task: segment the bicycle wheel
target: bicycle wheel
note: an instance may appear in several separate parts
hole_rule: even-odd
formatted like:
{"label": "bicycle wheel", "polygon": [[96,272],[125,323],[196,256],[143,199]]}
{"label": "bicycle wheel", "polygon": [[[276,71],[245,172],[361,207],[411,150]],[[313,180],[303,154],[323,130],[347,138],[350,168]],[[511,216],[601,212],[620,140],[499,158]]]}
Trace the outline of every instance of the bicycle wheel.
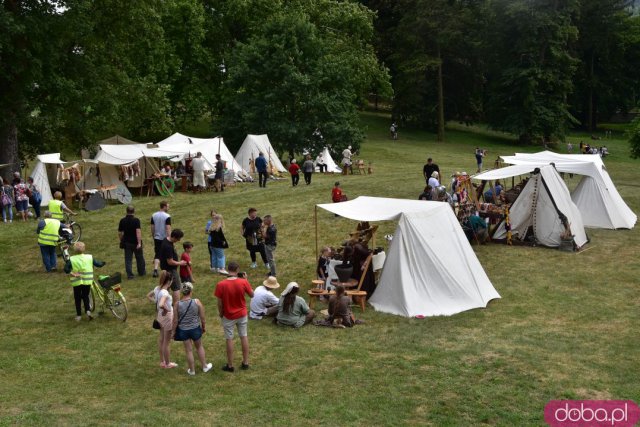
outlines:
{"label": "bicycle wheel", "polygon": [[94,290],[95,282],[91,287],[91,289],[89,295],[89,310],[93,313],[95,313],[95,304],[96,296],[94,295],[95,293],[95,288]]}
{"label": "bicycle wheel", "polygon": [[108,307],[115,317],[124,322],[127,318],[128,310],[125,298],[120,291],[115,291],[111,288],[107,293],[106,298]]}
{"label": "bicycle wheel", "polygon": [[81,239],[82,231],[80,224],[76,222],[71,222],[71,228],[73,233],[72,242],[73,244]]}

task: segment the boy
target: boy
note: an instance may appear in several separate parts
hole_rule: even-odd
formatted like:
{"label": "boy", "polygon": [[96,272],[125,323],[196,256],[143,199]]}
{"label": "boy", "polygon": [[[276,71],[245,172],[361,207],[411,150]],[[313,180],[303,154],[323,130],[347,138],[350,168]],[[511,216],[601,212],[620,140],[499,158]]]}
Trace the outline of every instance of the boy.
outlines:
{"label": "boy", "polygon": [[182,283],[187,282],[196,283],[192,275],[191,258],[190,254],[193,248],[193,244],[190,242],[184,242],[183,247],[184,251],[181,256],[181,261],[185,261],[185,265],[180,265],[180,277]]}

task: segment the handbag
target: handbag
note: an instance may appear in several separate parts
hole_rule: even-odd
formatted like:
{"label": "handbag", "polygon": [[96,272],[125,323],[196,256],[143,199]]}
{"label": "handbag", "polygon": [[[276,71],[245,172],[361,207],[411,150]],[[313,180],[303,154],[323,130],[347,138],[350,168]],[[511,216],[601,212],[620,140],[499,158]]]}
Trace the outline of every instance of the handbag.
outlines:
{"label": "handbag", "polygon": [[3,188],[2,191],[2,196],[1,201],[3,206],[11,205],[12,203],[11,199]]}
{"label": "handbag", "polygon": [[[152,328],[155,329],[161,329],[161,326],[159,322],[155,317],[152,324]],[[156,317],[157,315],[158,307],[158,303],[157,294],[156,296]]]}
{"label": "handbag", "polygon": [[180,327],[180,324],[188,312],[193,300],[191,299],[187,307],[187,308],[183,314],[179,319],[176,328],[176,330],[174,335],[174,339],[177,341],[183,341],[187,338],[182,336],[183,331]]}
{"label": "handbag", "polygon": [[225,248],[223,249],[229,248],[228,242],[225,239],[222,243],[222,248]]}

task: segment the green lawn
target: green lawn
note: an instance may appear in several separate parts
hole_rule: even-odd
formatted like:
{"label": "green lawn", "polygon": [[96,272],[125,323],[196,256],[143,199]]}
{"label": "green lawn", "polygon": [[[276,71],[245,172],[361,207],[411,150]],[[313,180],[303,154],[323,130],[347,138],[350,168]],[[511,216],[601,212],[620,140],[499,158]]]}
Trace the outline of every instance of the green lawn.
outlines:
{"label": "green lawn", "polygon": [[[401,128],[398,142],[388,140],[389,117],[368,113],[362,116],[369,133],[361,148],[361,158],[374,163],[373,176],[314,176],[312,185],[291,188],[288,178],[261,189],[255,184],[241,184],[222,194],[177,194],[170,200],[173,221],[195,245],[194,253],[196,296],[202,299],[208,311],[209,329],[204,340],[208,357],[216,366],[212,373],[186,377],[184,351],[179,343],[172,344],[172,356],[181,366],[173,371],[157,367],[156,332],[150,328],[155,308],[144,297],[156,283],[151,277],[124,282],[123,291],[129,301],[130,317],[124,325],[110,315],[76,324],[71,287],[64,274],[44,274],[35,235],[35,222],[0,226],[0,298],[4,308],[0,315],[0,425],[233,425],[544,425],[543,408],[550,399],[640,399],[637,286],[640,269],[637,260],[639,230],[588,230],[591,241],[582,253],[570,254],[551,249],[489,245],[474,248],[491,281],[502,297],[486,307],[449,317],[411,319],[354,309],[366,324],[345,331],[311,326],[296,330],[278,328],[267,322],[250,322],[251,369],[230,374],[219,371],[225,360],[224,341],[212,294],[218,277],[209,272],[204,226],[213,207],[225,216],[230,247],[226,257],[248,268],[248,256],[238,229],[248,207],[255,206],[261,216],[271,212],[279,229],[278,264],[280,284],[297,281],[306,289],[314,277],[315,259],[313,215],[315,203],[329,202],[332,183],[338,178],[350,198],[364,195],[415,199],[424,186],[422,167],[429,156],[446,172],[475,170],[474,147],[489,149],[489,159],[519,151],[537,152],[537,147],[519,147],[503,134],[455,125],[448,128],[446,143],[436,143],[433,134]],[[104,272],[124,271],[122,251],[117,246],[117,221],[125,214],[123,205],[111,205],[99,212],[84,212],[76,219],[82,224],[88,252],[108,262]],[[607,140],[611,155],[605,161],[619,192],[636,213],[640,208],[637,162],[630,159],[624,139]],[[318,211],[320,245],[338,245],[356,223]],[[152,260],[152,246],[147,223],[160,198],[134,198],[137,213],[143,220],[147,262]],[[255,288],[263,278],[264,269],[249,270],[249,280]],[[395,224],[381,222],[379,236],[393,232]]]}

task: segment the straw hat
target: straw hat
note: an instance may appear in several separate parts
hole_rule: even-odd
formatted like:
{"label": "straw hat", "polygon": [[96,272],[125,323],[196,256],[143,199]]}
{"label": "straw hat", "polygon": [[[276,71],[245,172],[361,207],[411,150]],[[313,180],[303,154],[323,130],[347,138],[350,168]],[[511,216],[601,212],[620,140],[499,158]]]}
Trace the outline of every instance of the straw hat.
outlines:
{"label": "straw hat", "polygon": [[276,289],[280,287],[280,285],[277,280],[276,277],[272,276],[269,276],[264,282],[263,280],[263,285],[267,288],[272,289]]}
{"label": "straw hat", "polygon": [[285,290],[281,293],[281,296],[285,296],[289,294],[293,289],[294,288],[299,288],[299,285],[295,282],[290,282],[287,286]]}
{"label": "straw hat", "polygon": [[440,177],[439,176],[438,172],[436,171],[434,171],[431,175],[431,177],[436,178]]}

